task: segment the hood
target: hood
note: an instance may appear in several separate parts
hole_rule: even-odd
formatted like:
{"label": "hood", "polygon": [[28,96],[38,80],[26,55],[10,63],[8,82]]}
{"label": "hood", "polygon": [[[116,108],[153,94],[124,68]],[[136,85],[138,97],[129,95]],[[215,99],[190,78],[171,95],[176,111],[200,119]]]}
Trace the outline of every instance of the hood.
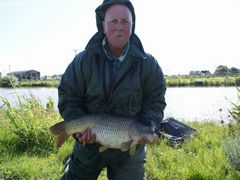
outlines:
{"label": "hood", "polygon": [[135,30],[136,18],[134,8],[132,4],[129,0],[104,0],[102,4],[96,8],[95,13],[96,11],[96,22],[98,31],[97,32],[89,41],[86,47],[86,49],[88,49],[92,48],[96,50],[96,47],[101,47],[101,44],[104,37],[103,26],[102,22],[104,19],[106,10],[112,5],[115,4],[123,4],[127,6],[131,12],[132,14],[133,21],[132,30],[132,34],[130,38],[131,39],[131,43],[135,45],[143,54],[144,52],[144,50],[141,42],[137,35],[135,34]]}
{"label": "hood", "polygon": [[135,27],[135,19],[136,19],[133,5],[132,4],[129,0],[104,0],[102,4],[96,8],[95,13],[96,11],[96,20],[97,28],[99,32],[103,32],[103,26],[102,22],[104,19],[105,13],[106,11],[111,5],[116,4],[123,4],[127,6],[131,12],[133,20],[132,32],[134,33]]}

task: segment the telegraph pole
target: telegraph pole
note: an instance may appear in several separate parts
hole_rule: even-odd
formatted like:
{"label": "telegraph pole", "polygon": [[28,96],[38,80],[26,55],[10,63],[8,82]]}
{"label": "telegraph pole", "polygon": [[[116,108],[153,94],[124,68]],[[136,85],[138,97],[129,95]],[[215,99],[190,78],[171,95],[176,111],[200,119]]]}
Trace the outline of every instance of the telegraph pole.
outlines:
{"label": "telegraph pole", "polygon": [[9,65],[9,74],[11,71],[11,65]]}
{"label": "telegraph pole", "polygon": [[75,57],[77,54],[77,49],[74,49]]}

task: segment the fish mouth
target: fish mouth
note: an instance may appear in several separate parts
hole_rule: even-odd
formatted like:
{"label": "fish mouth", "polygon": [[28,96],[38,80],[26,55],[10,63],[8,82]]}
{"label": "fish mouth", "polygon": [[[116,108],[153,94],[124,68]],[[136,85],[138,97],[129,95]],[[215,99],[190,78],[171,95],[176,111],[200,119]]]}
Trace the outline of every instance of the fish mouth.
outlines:
{"label": "fish mouth", "polygon": [[151,143],[155,141],[154,140],[158,138],[158,135],[155,133],[154,133],[149,140]]}

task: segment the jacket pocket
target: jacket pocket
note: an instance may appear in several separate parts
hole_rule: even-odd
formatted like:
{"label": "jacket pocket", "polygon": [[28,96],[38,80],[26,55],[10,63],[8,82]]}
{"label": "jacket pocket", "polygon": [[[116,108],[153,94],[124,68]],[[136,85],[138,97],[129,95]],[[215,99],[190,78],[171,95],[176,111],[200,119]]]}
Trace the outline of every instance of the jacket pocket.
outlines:
{"label": "jacket pocket", "polygon": [[142,102],[142,94],[140,92],[137,92],[133,93],[131,96],[130,94],[129,100],[128,107],[130,115],[134,115],[140,111],[141,110]]}

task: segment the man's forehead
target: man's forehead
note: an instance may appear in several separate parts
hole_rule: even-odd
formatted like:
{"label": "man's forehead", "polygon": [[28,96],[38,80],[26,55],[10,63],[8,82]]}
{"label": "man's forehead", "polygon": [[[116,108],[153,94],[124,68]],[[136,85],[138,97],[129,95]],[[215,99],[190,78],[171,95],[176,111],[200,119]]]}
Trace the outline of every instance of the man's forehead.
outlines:
{"label": "man's forehead", "polygon": [[118,14],[127,15],[125,14],[132,16],[131,12],[127,6],[122,4],[115,4],[111,6],[106,10],[105,15],[105,17],[111,15]]}

